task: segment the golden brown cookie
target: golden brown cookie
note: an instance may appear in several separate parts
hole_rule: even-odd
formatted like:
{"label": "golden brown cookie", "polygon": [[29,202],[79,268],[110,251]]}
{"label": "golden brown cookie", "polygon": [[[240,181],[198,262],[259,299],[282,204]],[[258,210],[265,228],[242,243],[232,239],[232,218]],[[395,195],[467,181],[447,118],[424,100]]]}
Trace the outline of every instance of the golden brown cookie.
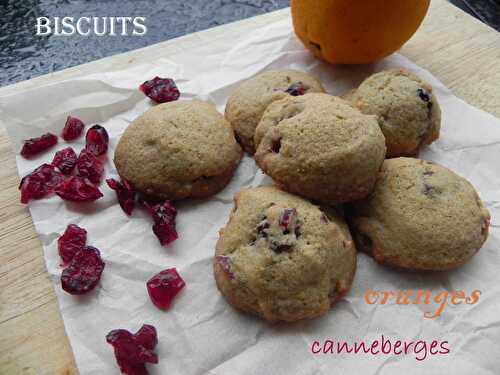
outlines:
{"label": "golden brown cookie", "polygon": [[261,187],[242,191],[235,196],[235,206],[228,223],[220,232],[220,237],[217,243],[214,264],[214,270],[217,286],[230,304],[237,308],[257,315],[269,321],[293,321],[320,316],[328,311],[333,303],[343,296],[350,289],[356,266],[356,252],[349,232],[343,218],[332,212],[325,214],[316,206],[301,198],[284,192],[274,187]]}
{"label": "golden brown cookie", "polygon": [[211,104],[197,100],[179,101],[156,105],[131,123],[122,136],[115,151],[114,161],[119,175],[132,183],[136,190],[147,195],[177,200],[190,197],[201,198],[210,196],[223,189],[230,180],[242,157],[242,151],[235,139],[231,126]]}
{"label": "golden brown cookie", "polygon": [[358,89],[343,96],[364,113],[377,116],[380,127],[386,139],[387,157],[410,156],[417,156],[420,148],[431,143],[439,138],[441,118],[440,108],[431,86],[413,74],[403,69],[393,69],[374,74],[361,83]]}
{"label": "golden brown cookie", "polygon": [[380,263],[411,271],[435,271],[452,269],[463,264],[479,250],[487,238],[490,216],[474,188],[468,181],[442,166],[419,159],[407,158],[387,159],[383,165],[373,193],[365,200],[354,202],[348,210],[349,222],[359,249],[367,251]]}
{"label": "golden brown cookie", "polygon": [[271,104],[266,110],[256,130],[255,143],[258,147],[255,156],[256,163],[283,189],[326,204],[336,204],[363,198],[371,192],[379,169],[385,157],[385,140],[374,116],[365,115],[340,98],[324,94],[312,93],[294,97],[286,97]]}
{"label": "golden brown cookie", "polygon": [[225,116],[232,126],[240,142],[245,150],[252,155],[255,151],[254,140],[254,135],[255,129],[259,122],[266,107],[274,101],[290,95],[294,96],[301,95],[308,92],[324,92],[324,89],[319,81],[304,72],[288,69],[283,70],[274,70],[266,71],[251,78],[245,81],[231,94],[226,105]]}

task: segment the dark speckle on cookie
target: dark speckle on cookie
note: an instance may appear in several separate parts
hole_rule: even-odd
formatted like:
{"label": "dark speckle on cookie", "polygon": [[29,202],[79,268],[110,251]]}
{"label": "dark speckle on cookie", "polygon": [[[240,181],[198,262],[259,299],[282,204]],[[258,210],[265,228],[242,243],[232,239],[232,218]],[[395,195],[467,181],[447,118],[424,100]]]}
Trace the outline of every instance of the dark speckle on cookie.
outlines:
{"label": "dark speckle on cookie", "polygon": [[418,89],[417,91],[420,98],[422,100],[426,102],[430,102],[430,97],[425,90],[421,89]]}
{"label": "dark speckle on cookie", "polygon": [[265,218],[257,227],[257,237],[260,238],[267,238],[268,234],[266,230],[269,229],[270,225],[268,221]]}
{"label": "dark speckle on cookie", "polygon": [[427,107],[429,112],[429,116],[430,118],[430,113],[432,109],[433,104],[429,95],[424,89],[418,89],[417,91],[419,96],[421,100],[427,103]]}
{"label": "dark speckle on cookie", "polygon": [[281,253],[290,251],[292,247],[292,245],[286,244],[282,244],[278,242],[272,241],[271,240],[270,246],[271,250],[272,250],[277,253]]}
{"label": "dark speckle on cookie", "polygon": [[279,153],[281,148],[281,137],[280,137],[272,141],[271,151],[275,153]]}
{"label": "dark speckle on cookie", "polygon": [[289,94],[293,96],[297,96],[304,95],[307,91],[310,88],[302,82],[300,81],[298,81],[289,86],[286,91]]}
{"label": "dark speckle on cookie", "polygon": [[442,193],[441,189],[438,188],[434,186],[424,183],[424,194],[430,197],[434,197],[437,195]]}

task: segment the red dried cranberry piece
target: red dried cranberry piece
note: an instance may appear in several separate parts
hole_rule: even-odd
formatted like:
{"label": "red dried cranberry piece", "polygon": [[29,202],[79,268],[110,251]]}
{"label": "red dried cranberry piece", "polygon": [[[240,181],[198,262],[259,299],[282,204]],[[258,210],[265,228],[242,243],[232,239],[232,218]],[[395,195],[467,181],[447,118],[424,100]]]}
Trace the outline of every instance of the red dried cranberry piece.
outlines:
{"label": "red dried cranberry piece", "polygon": [[178,238],[175,226],[176,225],[175,220],[177,211],[173,205],[170,201],[165,201],[165,202],[156,204],[152,206],[147,203],[144,203],[150,212],[154,220],[153,231],[159,240],[162,245],[167,245],[169,244]]}
{"label": "red dried cranberry piece", "polygon": [[177,100],[180,96],[180,93],[173,79],[156,77],[151,80],[145,82],[138,87],[143,93],[154,101],[158,103],[163,103]]}
{"label": "red dried cranberry piece", "polygon": [[77,176],[73,176],[68,179],[62,183],[55,189],[55,193],[65,200],[77,202],[87,202],[94,201],[102,197],[103,195],[98,188],[93,185],[87,180],[83,178]]}
{"label": "red dried cranberry piece", "polygon": [[284,210],[282,216],[280,217],[279,224],[285,231],[287,231],[291,228],[289,228],[292,221],[295,217],[297,213],[296,209],[294,208],[289,208]]}
{"label": "red dried cranberry piece", "polygon": [[122,373],[128,375],[149,375],[149,373],[146,368],[144,363],[132,364],[131,364],[126,361],[116,359]]}
{"label": "red dried cranberry piece", "polygon": [[131,184],[125,179],[121,179],[121,182],[114,179],[107,179],[106,181],[109,187],[116,192],[119,203],[122,209],[127,215],[131,215],[132,212],[135,206],[136,193]]}
{"label": "red dried cranberry piece", "polygon": [[235,276],[233,271],[232,270],[232,264],[231,259],[227,256],[216,256],[215,259],[224,272],[230,279],[234,279]]}
{"label": "red dried cranberry piece", "polygon": [[161,245],[166,246],[174,241],[179,237],[173,224],[165,222],[160,222],[153,225],[152,230],[159,240]]}
{"label": "red dried cranberry piece", "polygon": [[147,287],[149,295],[152,301],[159,309],[166,310],[169,308],[173,300],[185,285],[185,282],[177,272],[175,268],[162,271],[150,279],[147,283]]}
{"label": "red dried cranberry piece", "polygon": [[68,175],[72,172],[76,164],[77,156],[75,152],[70,146],[57,152],[56,153],[52,161],[52,165],[59,169],[63,174]]}
{"label": "red dried cranberry piece", "polygon": [[75,224],[71,224],[67,226],[67,227],[63,235],[59,237],[58,242],[58,246],[59,254],[64,264],[70,263],[76,253],[84,248],[86,243],[87,235],[87,231]]}
{"label": "red dried cranberry piece", "polygon": [[74,117],[68,116],[64,127],[61,135],[64,140],[68,142],[74,140],[79,137],[82,133],[85,125],[84,124],[80,119]]}
{"label": "red dried cranberry piece", "polygon": [[39,167],[29,174],[22,178],[19,187],[21,191],[21,202],[26,204],[32,199],[40,199],[53,192],[56,187],[64,181],[64,176],[55,170],[54,166],[48,164],[44,164]]}
{"label": "red dried cranberry piece", "polygon": [[105,264],[102,260],[98,249],[90,246],[86,246],[75,254],[68,267],[64,269],[61,275],[61,283],[63,290],[73,295],[81,295],[93,290],[100,280]]}
{"label": "red dried cranberry piece", "polygon": [[484,219],[481,226],[481,234],[483,235],[487,233],[490,225],[490,219]]}
{"label": "red dried cranberry piece", "polygon": [[147,349],[151,350],[155,348],[158,342],[157,337],[157,332],[154,326],[145,324],[133,335],[136,341]]}
{"label": "red dried cranberry piece", "polygon": [[33,138],[26,140],[24,144],[20,153],[23,157],[28,158],[32,157],[52,147],[57,144],[58,140],[56,135],[49,133],[47,133],[37,138]]}
{"label": "red dried cranberry piece", "polygon": [[177,209],[173,206],[172,202],[167,200],[161,203],[156,204],[152,206],[148,206],[153,218],[156,223],[161,222],[174,222],[177,214]]}
{"label": "red dried cranberry piece", "polygon": [[287,90],[285,90],[287,93],[293,96],[300,96],[305,94],[308,88],[307,86],[302,83],[304,82],[298,81],[300,82],[296,82],[289,86]]}
{"label": "red dried cranberry piece", "polygon": [[102,163],[96,156],[85,149],[83,149],[78,157],[77,162],[77,171],[78,176],[82,177],[87,178],[93,183],[98,184],[101,180],[102,176],[104,172],[104,167]]}
{"label": "red dried cranberry piece", "polygon": [[122,373],[130,375],[147,375],[148,373],[144,363],[158,363],[157,353],[152,352],[157,343],[156,329],[152,326],[148,325],[143,325],[139,331],[133,335],[129,331],[122,329],[114,330],[108,333],[106,337],[106,341],[113,346],[116,359]]}
{"label": "red dried cranberry piece", "polygon": [[104,154],[108,150],[109,137],[107,132],[105,128],[99,125],[94,125],[87,131],[86,138],[86,150],[97,156]]}

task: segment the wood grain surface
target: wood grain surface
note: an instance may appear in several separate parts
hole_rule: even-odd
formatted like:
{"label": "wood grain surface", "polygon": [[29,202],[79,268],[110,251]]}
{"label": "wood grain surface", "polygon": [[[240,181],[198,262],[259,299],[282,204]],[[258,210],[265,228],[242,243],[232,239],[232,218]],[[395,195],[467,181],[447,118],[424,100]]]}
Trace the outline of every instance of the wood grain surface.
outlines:
{"label": "wood grain surface", "polygon": [[[16,172],[14,155],[4,129],[0,128],[0,343],[0,375],[74,375],[78,374],[60,315],[57,301],[45,267],[41,244],[35,231],[27,208],[19,203],[18,185],[19,179]],[[429,70],[457,95],[473,105],[500,117],[500,34],[449,4],[444,0],[433,0],[430,11],[421,28],[400,52],[419,65]],[[280,11],[193,34],[135,51],[86,64],[9,86],[0,88],[0,97],[42,85],[59,81],[85,74],[122,66],[208,45],[216,39],[231,38],[236,34],[244,34],[252,29],[289,16],[289,9]]]}

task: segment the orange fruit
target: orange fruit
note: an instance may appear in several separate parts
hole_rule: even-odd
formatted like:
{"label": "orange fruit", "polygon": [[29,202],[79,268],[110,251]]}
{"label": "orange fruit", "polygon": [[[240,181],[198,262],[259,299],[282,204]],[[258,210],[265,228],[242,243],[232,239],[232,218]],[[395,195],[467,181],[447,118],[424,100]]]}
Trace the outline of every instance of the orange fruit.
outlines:
{"label": "orange fruit", "polygon": [[397,50],[416,32],[429,8],[430,0],[291,0],[291,7],[294,27],[297,35],[304,45],[318,57],[331,63],[348,64],[360,64],[373,62],[391,54]]}

